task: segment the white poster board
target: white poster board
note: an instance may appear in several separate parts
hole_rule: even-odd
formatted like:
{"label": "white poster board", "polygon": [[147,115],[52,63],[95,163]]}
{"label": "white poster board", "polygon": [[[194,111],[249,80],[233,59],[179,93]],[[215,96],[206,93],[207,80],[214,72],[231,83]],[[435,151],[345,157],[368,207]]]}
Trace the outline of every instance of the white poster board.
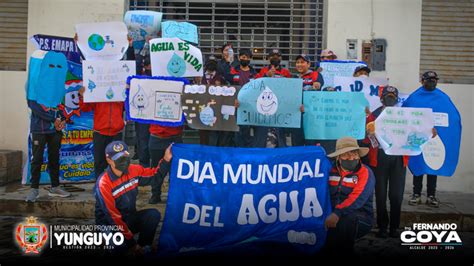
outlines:
{"label": "white poster board", "polygon": [[127,28],[124,22],[103,22],[99,23],[76,24],[75,29],[78,37],[77,44],[82,53],[87,60],[108,60],[117,61],[122,59],[129,46],[127,34],[128,34]]}
{"label": "white poster board", "polygon": [[379,143],[387,155],[408,155],[413,156],[421,154],[422,150],[421,146],[427,142],[432,137],[432,129],[434,125],[433,114],[431,108],[417,108],[395,107],[386,107],[375,121],[375,135]]}
{"label": "white poster board", "polygon": [[363,92],[366,98],[369,102],[370,107],[370,111],[373,111],[382,105],[380,100],[379,93],[379,87],[388,85],[388,79],[384,78],[366,77],[335,77],[334,81],[336,87],[339,86],[341,87],[341,91],[358,92]]}
{"label": "white poster board", "polygon": [[127,77],[136,74],[136,65],[135,61],[92,61],[86,60],[82,62],[83,70],[83,83],[85,88],[84,97],[84,102],[123,102],[125,99],[125,92]]}
{"label": "white poster board", "polygon": [[203,60],[201,50],[186,42],[177,38],[158,38],[150,40],[150,55],[152,71],[152,76],[192,77],[202,77],[203,73]]}

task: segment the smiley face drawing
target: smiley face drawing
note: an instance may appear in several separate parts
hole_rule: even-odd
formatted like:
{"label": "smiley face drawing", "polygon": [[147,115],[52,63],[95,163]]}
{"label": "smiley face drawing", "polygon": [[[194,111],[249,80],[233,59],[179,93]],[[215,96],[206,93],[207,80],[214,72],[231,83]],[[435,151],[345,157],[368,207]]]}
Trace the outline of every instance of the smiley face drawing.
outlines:
{"label": "smiley face drawing", "polygon": [[169,62],[168,61],[167,70],[168,74],[175,77],[180,77],[184,75],[186,70],[186,62],[181,57],[176,54],[173,54],[173,55]]}
{"label": "smiley face drawing", "polygon": [[266,87],[265,88],[259,96],[258,95],[257,102],[257,111],[262,114],[267,115],[271,115],[275,114],[278,108],[278,99],[277,97],[270,88]]}

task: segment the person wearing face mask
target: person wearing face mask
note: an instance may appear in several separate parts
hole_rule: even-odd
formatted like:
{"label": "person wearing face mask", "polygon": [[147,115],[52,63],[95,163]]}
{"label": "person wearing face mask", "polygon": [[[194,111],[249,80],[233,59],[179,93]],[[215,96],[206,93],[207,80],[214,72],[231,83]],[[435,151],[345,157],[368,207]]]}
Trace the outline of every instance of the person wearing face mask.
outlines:
{"label": "person wearing face mask", "polygon": [[361,157],[367,155],[369,149],[364,147],[359,147],[356,139],[349,137],[344,137],[337,140],[335,152],[328,155],[329,158],[335,159],[334,166],[330,171],[329,182],[331,205],[333,211],[326,219],[325,226],[328,231],[326,243],[326,248],[330,251],[342,251],[352,252],[355,240],[367,234],[371,230],[373,222],[373,204],[372,200],[375,186],[375,178],[371,169],[361,162]]}
{"label": "person wearing face mask", "polygon": [[[449,114],[449,125],[459,123],[460,128],[460,116],[457,109],[448,96],[437,87],[439,77],[435,71],[427,71],[422,75],[421,80],[422,86],[412,93],[403,104],[403,107],[412,107],[431,108],[433,112]],[[426,169],[422,170],[412,169],[412,166],[408,166],[413,174],[413,195],[409,201],[409,205],[416,205],[421,204],[421,196],[424,174],[427,174],[427,198],[425,203],[429,206],[437,208],[439,205],[439,201],[436,196],[437,175],[428,173]],[[439,134],[441,139],[448,137],[447,132],[451,129],[448,127],[435,127],[433,135],[437,134],[439,129]],[[422,154],[411,158],[410,164],[423,161]],[[420,99],[425,99],[427,100],[420,101]]]}
{"label": "person wearing face mask", "polygon": [[[394,107],[398,102],[398,89],[392,86],[385,86],[379,94],[382,106],[373,111],[367,118],[367,136],[362,143],[369,145],[368,163],[375,175],[376,182],[375,187],[376,204],[378,232],[376,237],[387,238],[387,230],[389,226],[389,237],[399,237],[398,231],[400,223],[400,216],[405,184],[406,169],[408,162],[408,156],[403,156],[387,155],[377,141],[375,137],[375,131],[374,122],[386,107]],[[387,195],[387,190],[390,203],[390,217],[387,211],[386,205]]]}
{"label": "person wearing face mask", "polygon": [[[127,145],[121,141],[114,141],[107,145],[105,150],[108,167],[97,179],[94,191],[96,201],[95,208],[95,219],[97,225],[116,225],[121,227],[125,238],[124,246],[120,246],[120,250],[128,250],[136,254],[143,254],[144,247],[151,246],[161,217],[160,213],[154,208],[137,211],[136,206],[139,185],[148,185],[152,179],[159,177],[164,177],[168,172],[170,168],[170,162],[172,158],[171,144],[167,149],[159,164],[153,168],[145,168],[140,165],[130,164],[130,156]],[[134,234],[139,234],[138,241],[134,241]]]}
{"label": "person wearing face mask", "polygon": [[289,70],[281,66],[281,54],[279,50],[277,49],[272,49],[269,53],[268,57],[269,61],[270,64],[261,69],[259,73],[256,76],[256,78],[269,77],[283,77],[290,78],[291,74]]}
{"label": "person wearing face mask", "polygon": [[355,71],[354,69],[353,77],[369,77],[371,70],[368,66],[362,65],[357,67],[356,67]]}
{"label": "person wearing face mask", "polygon": [[[235,67],[231,67],[230,72],[226,76],[226,80],[232,85],[236,85],[243,86],[255,78],[256,74],[256,70],[251,66],[250,67],[250,62],[252,58],[252,52],[248,49],[241,49],[239,52],[239,65]],[[239,127],[239,131],[235,133],[234,139],[236,147],[250,147],[252,144],[252,140],[250,132],[251,128],[250,126],[240,125]],[[235,103],[235,107],[238,108],[239,104],[238,100],[236,98]]]}
{"label": "person wearing face mask", "polygon": [[237,60],[233,60],[235,59],[235,55],[233,51],[234,46],[230,43],[226,43],[221,47],[222,53],[222,59],[218,61],[217,68],[217,72],[223,77],[225,77],[230,71],[231,67],[234,67],[238,65],[238,64]]}
{"label": "person wearing face mask", "polygon": [[217,65],[218,63],[216,57],[211,55],[208,59],[205,65],[205,71],[201,80],[201,84],[206,85],[211,85],[222,86],[226,84],[226,83],[223,77],[217,70]]}

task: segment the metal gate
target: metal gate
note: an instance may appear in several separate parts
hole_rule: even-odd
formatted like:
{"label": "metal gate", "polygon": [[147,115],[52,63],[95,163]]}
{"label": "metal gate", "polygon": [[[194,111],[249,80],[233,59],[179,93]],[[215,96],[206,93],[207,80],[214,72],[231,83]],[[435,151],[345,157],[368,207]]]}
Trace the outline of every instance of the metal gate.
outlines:
{"label": "metal gate", "polygon": [[295,59],[298,54],[304,53],[310,55],[313,65],[318,57],[322,47],[323,25],[323,0],[293,0],[289,1],[249,0],[196,1],[184,0],[173,1],[141,0],[130,0],[129,6],[130,10],[142,9],[163,12],[163,20],[188,21],[198,26],[199,32],[199,47],[202,51],[204,56],[214,55],[217,57],[221,57],[221,46],[228,42],[232,43],[236,52],[241,48],[250,48],[254,54],[253,63],[257,68],[262,65],[267,63],[267,50],[271,48],[278,48],[282,53],[282,64],[288,66],[294,73]]}

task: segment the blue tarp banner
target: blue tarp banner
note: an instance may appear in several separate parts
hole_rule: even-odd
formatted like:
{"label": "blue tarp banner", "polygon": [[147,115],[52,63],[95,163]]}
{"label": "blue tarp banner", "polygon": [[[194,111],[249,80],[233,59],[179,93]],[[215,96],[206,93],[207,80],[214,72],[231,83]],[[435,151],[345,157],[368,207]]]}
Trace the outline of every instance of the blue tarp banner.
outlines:
{"label": "blue tarp banner", "polygon": [[328,184],[328,176],[331,165],[323,149],[316,146],[273,149],[255,148],[227,148],[185,144],[175,144],[172,149],[173,157],[170,175],[170,186],[164,222],[159,241],[159,254],[170,254],[181,252],[198,250],[202,252],[225,247],[237,249],[243,245],[247,247],[258,248],[259,244],[270,243],[286,245],[291,249],[309,253],[316,252],[324,245],[326,237],[324,221],[331,212]]}
{"label": "blue tarp banner", "polygon": [[411,107],[432,108],[433,114],[437,117],[445,117],[445,122],[436,122],[438,120],[435,118],[435,126],[440,140],[428,143],[429,147],[429,151],[425,151],[420,155],[410,157],[408,166],[411,172],[415,175],[421,175],[426,174],[446,176],[452,176],[454,173],[458,164],[462,130],[461,117],[456,107],[447,94],[443,92],[438,88],[430,92],[421,87],[412,93],[404,103],[402,107]]}

